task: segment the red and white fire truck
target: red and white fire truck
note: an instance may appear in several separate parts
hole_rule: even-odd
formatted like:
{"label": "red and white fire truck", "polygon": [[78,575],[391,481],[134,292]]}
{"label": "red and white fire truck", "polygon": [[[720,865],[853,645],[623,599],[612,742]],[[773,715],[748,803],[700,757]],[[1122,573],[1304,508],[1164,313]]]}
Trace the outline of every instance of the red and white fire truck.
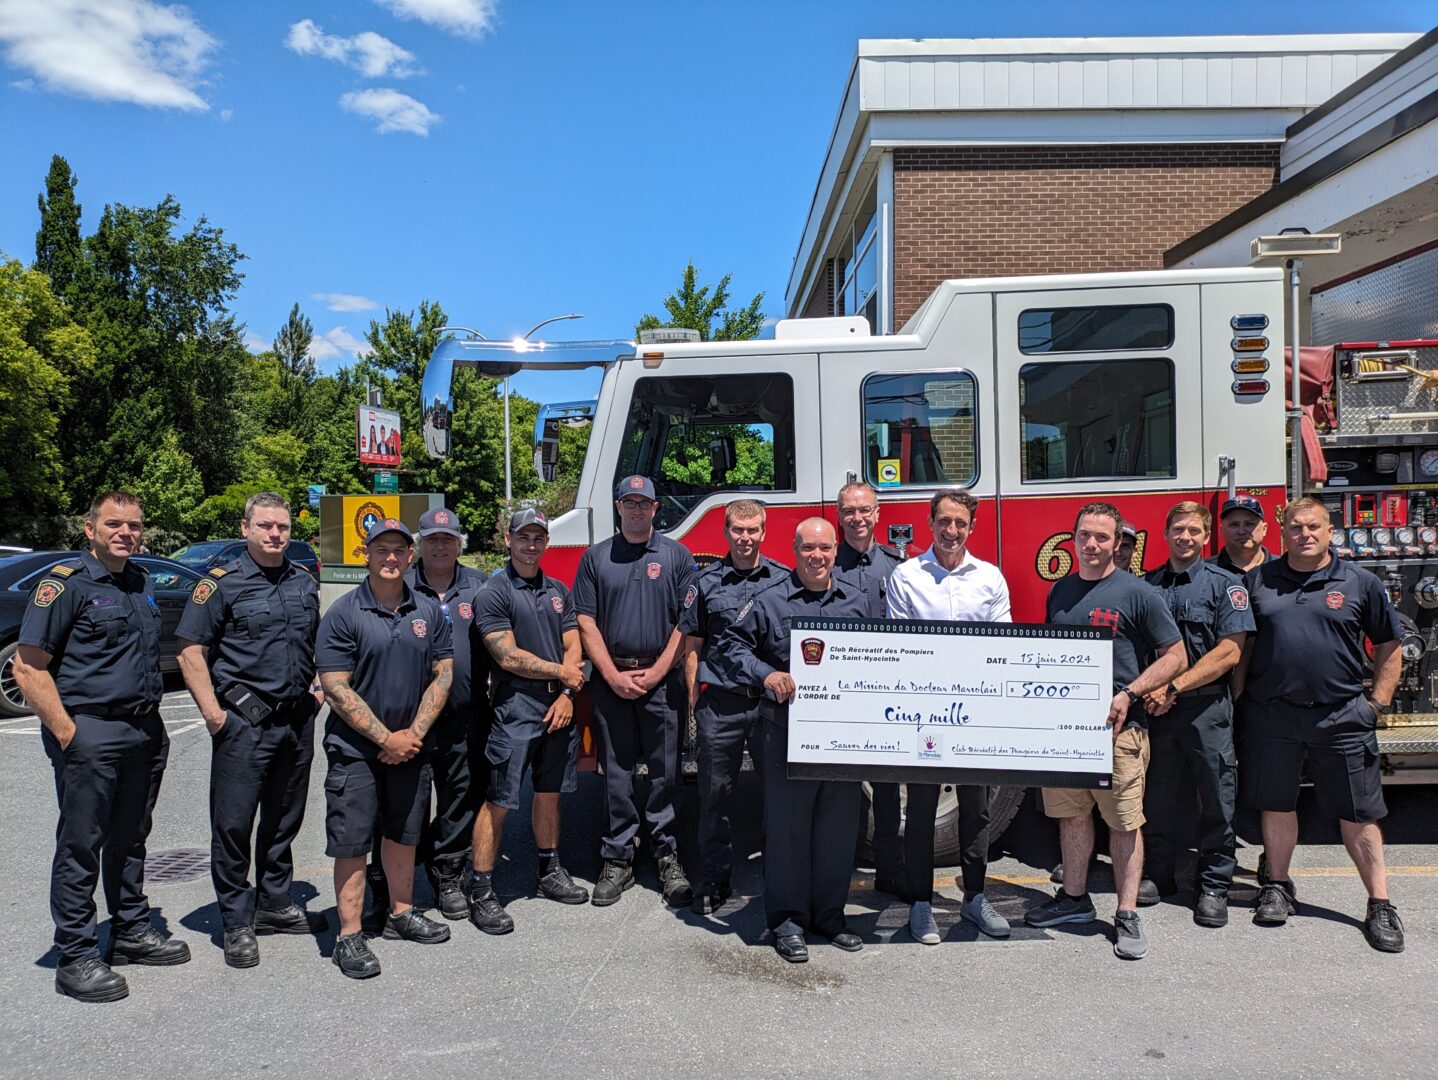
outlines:
{"label": "red and white fire truck", "polygon": [[[1134,570],[1161,564],[1164,514],[1179,499],[1197,499],[1214,510],[1235,490],[1255,496],[1275,521],[1289,483],[1285,408],[1283,270],[1239,268],[943,281],[897,335],[873,337],[864,317],[785,320],[768,340],[710,343],[502,343],[450,340],[438,347],[422,381],[426,445],[435,456],[448,452],[452,374],[462,364],[499,377],[524,368],[603,367],[598,400],[544,409],[535,452],[542,469],[569,423],[593,424],[573,509],[552,520],[547,569],[570,580],[584,548],[617,530],[612,491],[618,478],[635,473],[653,476],[660,504],[656,526],[687,545],[700,563],[722,556],[724,505],[746,495],[768,505],[767,554],[787,562],[796,523],[809,515],[833,516],[835,495],[848,480],[865,479],[880,491],[879,538],[914,553],[928,544],[928,498],[939,487],[961,486],[981,500],[969,546],[999,565],[1010,584],[1015,620],[1042,621],[1046,590],[1072,568],[1071,532],[1077,508],[1094,499],[1112,500],[1139,530]],[[1389,777],[1438,780],[1438,725],[1434,702],[1438,678],[1432,621],[1438,606],[1438,409],[1422,371],[1438,365],[1432,342],[1386,349],[1343,345],[1325,380],[1320,356],[1304,358],[1321,399],[1308,439],[1313,491],[1334,507],[1343,557],[1358,559],[1388,581],[1409,628],[1396,713],[1382,740]],[[1401,399],[1400,392],[1429,395],[1420,427],[1369,402]],[[1281,530],[1273,526],[1267,540],[1277,551]]]}

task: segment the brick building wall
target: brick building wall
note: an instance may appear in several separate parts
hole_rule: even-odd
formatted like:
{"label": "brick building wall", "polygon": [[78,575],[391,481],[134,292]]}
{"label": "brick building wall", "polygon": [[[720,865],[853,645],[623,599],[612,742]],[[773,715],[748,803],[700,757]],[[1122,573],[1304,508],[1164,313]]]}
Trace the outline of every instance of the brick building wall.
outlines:
{"label": "brick building wall", "polygon": [[[1079,147],[919,148],[894,150],[894,327],[901,327],[940,281],[948,278],[1162,268],[1162,252],[1270,188],[1277,180],[1279,144],[1190,144]],[[815,299],[832,293],[832,286],[816,291]]]}

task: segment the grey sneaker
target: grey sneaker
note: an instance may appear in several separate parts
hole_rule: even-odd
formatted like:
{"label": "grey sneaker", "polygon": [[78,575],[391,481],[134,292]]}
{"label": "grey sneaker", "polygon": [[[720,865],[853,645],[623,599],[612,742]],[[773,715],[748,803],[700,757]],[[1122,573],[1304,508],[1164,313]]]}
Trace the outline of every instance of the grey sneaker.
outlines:
{"label": "grey sneaker", "polygon": [[972,923],[985,935],[995,938],[1009,938],[1011,931],[1009,923],[996,910],[983,893],[979,893],[962,904],[960,917]]}
{"label": "grey sneaker", "polygon": [[1096,920],[1096,913],[1090,896],[1086,893],[1079,897],[1070,896],[1060,887],[1054,898],[1025,913],[1025,922],[1030,926],[1043,928],[1070,923],[1086,923]]}
{"label": "grey sneaker", "polygon": [[1117,911],[1114,921],[1116,934],[1114,946],[1114,954],[1122,959],[1131,960],[1143,959],[1149,949],[1140,917],[1136,911]]}
{"label": "grey sneaker", "polygon": [[940,943],[941,936],[932,912],[931,902],[916,902],[911,905],[909,919],[909,930],[912,937],[917,941],[927,945],[936,945]]}

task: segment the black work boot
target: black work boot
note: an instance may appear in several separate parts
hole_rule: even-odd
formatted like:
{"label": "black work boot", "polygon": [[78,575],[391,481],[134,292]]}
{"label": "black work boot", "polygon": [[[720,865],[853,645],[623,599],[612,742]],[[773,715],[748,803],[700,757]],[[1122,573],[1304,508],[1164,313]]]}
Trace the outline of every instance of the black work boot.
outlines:
{"label": "black work boot", "polygon": [[1200,926],[1210,928],[1221,928],[1228,923],[1228,902],[1226,894],[1214,891],[1203,890],[1197,898],[1193,910],[1193,921]]}
{"label": "black work boot", "polygon": [[379,960],[372,951],[362,931],[337,938],[331,960],[347,978],[364,979],[378,976],[381,970]]}
{"label": "black work boot", "polygon": [[632,887],[635,882],[631,863],[606,860],[600,877],[594,889],[591,901],[594,906],[605,906],[612,905],[620,899],[624,891]]}
{"label": "black work boot", "polygon": [[225,962],[228,966],[236,968],[250,968],[258,965],[260,957],[255,928],[247,926],[224,930],[223,954]]}
{"label": "black work boot", "polygon": [[361,923],[363,930],[376,935],[382,931],[390,909],[390,899],[387,881],[382,866],[371,862],[366,868],[365,877],[370,894],[371,904],[363,913]]}
{"label": "black work boot", "polygon": [[71,964],[62,965],[57,968],[55,979],[55,992],[82,1002],[110,1002],[120,1000],[128,996],[128,984],[123,976],[115,972],[98,956],[92,956]]}
{"label": "black work boot", "polygon": [[112,936],[108,944],[107,962],[113,965],[132,964],[150,966],[171,966],[186,963],[192,958],[187,944],[182,941],[166,937],[150,925],[137,934],[124,936]]}
{"label": "black work boot", "polygon": [[677,855],[672,853],[658,859],[658,874],[664,899],[671,907],[689,906],[693,900],[693,891]]}
{"label": "black work boot", "polygon": [[436,907],[444,918],[451,921],[461,921],[469,915],[469,906],[463,885],[464,864],[461,860],[453,862],[435,862],[426,866],[426,872],[436,899]]}
{"label": "black work boot", "polygon": [[1403,925],[1394,906],[1389,901],[1370,899],[1368,903],[1365,924],[1365,937],[1375,950],[1391,953],[1403,952],[1405,946]]}
{"label": "black work boot", "polygon": [[574,905],[586,903],[589,899],[589,892],[575,883],[569,873],[558,860],[553,859],[547,868],[541,866],[537,881],[538,889],[541,895],[562,903]]}
{"label": "black work boot", "polygon": [[388,915],[384,925],[383,937],[388,940],[403,940],[423,944],[434,944],[447,942],[451,935],[448,927],[424,916],[413,906],[397,914]]}
{"label": "black work boot", "polygon": [[314,935],[324,931],[328,926],[323,916],[310,914],[297,904],[292,903],[284,907],[275,909],[256,908],[254,931],[258,934]]}
{"label": "black work boot", "polygon": [[498,936],[510,933],[514,930],[514,921],[498,900],[492,888],[487,888],[482,891],[472,892],[467,903],[468,917],[472,924],[486,934]]}
{"label": "black work boot", "polygon": [[1258,925],[1273,926],[1283,926],[1289,917],[1297,913],[1296,890],[1291,881],[1271,880],[1261,888],[1253,916],[1253,922]]}

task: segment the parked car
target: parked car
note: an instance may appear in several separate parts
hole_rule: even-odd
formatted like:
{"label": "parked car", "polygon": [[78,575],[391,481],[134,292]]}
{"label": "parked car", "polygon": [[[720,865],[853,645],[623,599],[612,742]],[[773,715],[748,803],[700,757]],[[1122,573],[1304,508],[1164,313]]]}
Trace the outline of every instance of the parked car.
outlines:
{"label": "parked car", "polygon": [[[195,569],[202,574],[215,567],[223,565],[237,558],[244,549],[246,542],[242,539],[204,541],[184,547],[172,554],[171,558]],[[320,576],[321,562],[314,549],[305,541],[291,539],[286,553],[288,558],[305,569],[318,581]]]}
{"label": "parked car", "polygon": [[[77,557],[77,551],[16,553],[0,561],[0,716],[19,716],[30,712],[16,682],[13,667],[22,615],[32,590],[49,569],[60,562]],[[162,616],[160,645],[162,672],[178,671],[176,629],[191,592],[202,576],[200,572],[169,559],[150,555],[135,555],[131,559],[147,570],[155,586],[155,596]]]}

